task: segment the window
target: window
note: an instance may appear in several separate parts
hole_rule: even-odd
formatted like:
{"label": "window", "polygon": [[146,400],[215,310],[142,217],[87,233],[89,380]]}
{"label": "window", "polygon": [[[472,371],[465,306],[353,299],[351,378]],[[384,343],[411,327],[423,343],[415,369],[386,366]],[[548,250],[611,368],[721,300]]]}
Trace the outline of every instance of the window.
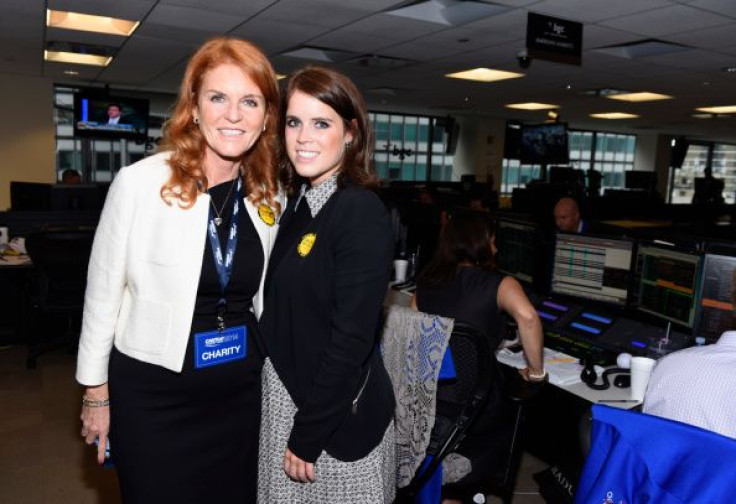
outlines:
{"label": "window", "polygon": [[736,145],[710,143],[704,142],[702,143],[690,143],[681,168],[676,169],[671,181],[670,190],[670,202],[676,204],[688,204],[692,202],[694,192],[695,178],[703,177],[706,167],[711,166],[712,174],[715,178],[723,179],[724,185],[723,196],[726,204],[732,204],[736,202],[734,195],[736,191]]}
{"label": "window", "polygon": [[446,153],[448,138],[444,128],[436,124],[437,118],[375,112],[369,114],[375,131],[374,162],[378,176],[385,181],[427,181],[430,174],[433,181],[452,181],[454,156]]}
{"label": "window", "polygon": [[[602,175],[601,188],[624,188],[625,171],[633,170],[636,141],[635,135],[589,131],[569,130],[568,139],[570,165],[574,168],[586,171],[592,169],[599,171]],[[523,187],[532,180],[540,177],[540,165],[521,165],[519,161],[505,158],[502,165],[502,175],[501,192],[505,194],[511,193],[515,187]]]}

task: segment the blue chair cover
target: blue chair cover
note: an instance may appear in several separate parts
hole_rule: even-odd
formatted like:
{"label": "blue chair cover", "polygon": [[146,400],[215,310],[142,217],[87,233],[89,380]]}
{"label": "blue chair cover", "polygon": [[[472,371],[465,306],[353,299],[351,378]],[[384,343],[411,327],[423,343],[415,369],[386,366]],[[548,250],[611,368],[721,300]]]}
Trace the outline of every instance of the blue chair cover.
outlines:
{"label": "blue chair cover", "polygon": [[593,504],[648,503],[667,504],[720,503],[731,502],[736,496],[736,440],[686,424],[650,415],[594,404],[591,450],[586,461],[575,498],[575,504]]}

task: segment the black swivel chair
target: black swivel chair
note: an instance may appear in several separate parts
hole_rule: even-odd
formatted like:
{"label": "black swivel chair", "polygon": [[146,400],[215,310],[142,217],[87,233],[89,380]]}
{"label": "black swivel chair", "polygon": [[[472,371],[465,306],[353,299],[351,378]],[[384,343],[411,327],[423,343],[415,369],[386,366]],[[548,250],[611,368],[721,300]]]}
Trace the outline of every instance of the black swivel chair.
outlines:
{"label": "black swivel chair", "polygon": [[[495,438],[493,450],[498,459],[490,474],[483,475],[472,484],[452,485],[443,488],[443,492],[454,498],[459,498],[465,502],[485,502],[485,495],[490,494],[499,496],[505,504],[511,503],[522,451],[519,437],[523,418],[523,402],[530,392],[524,389],[523,381],[516,371],[507,373],[491,359],[491,348],[485,335],[467,324],[456,320],[449,344],[455,365],[457,378],[446,383],[438,383],[436,419],[426,454],[434,456],[432,462],[425,470],[418,473],[407,487],[400,489],[396,503],[409,503],[438,465],[450,454],[462,448],[468,432],[480,418]],[[483,415],[488,400],[499,406],[499,415],[493,414],[490,420]],[[475,500],[477,494],[483,497],[481,501]]]}
{"label": "black swivel chair", "polygon": [[[71,353],[77,344],[82,314],[88,264],[95,230],[82,228],[60,229],[35,231],[26,237],[26,249],[33,263],[37,279],[37,292],[35,293],[33,307],[38,310],[40,317],[31,326],[32,333],[29,337],[29,352],[26,364],[28,369],[36,368],[36,358],[48,351],[66,346]],[[40,324],[43,329],[39,329],[39,322],[46,320],[46,316],[64,317],[66,324],[65,331],[59,335],[40,335],[48,330],[48,324]]]}

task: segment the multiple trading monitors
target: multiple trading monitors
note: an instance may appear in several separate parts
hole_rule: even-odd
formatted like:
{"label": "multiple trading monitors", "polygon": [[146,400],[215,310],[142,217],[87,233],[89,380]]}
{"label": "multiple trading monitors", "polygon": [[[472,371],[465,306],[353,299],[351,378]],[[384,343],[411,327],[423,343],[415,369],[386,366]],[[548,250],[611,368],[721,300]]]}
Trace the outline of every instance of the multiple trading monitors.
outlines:
{"label": "multiple trading monitors", "polygon": [[550,292],[609,304],[625,308],[627,302],[630,283],[630,269],[632,258],[633,244],[631,240],[614,239],[561,233],[557,235]]}
{"label": "multiple trading monitors", "polygon": [[551,295],[574,298],[578,303],[593,302],[615,308],[628,309],[639,314],[654,324],[657,319],[665,326],[670,323],[680,330],[688,330],[694,336],[702,336],[709,342],[716,341],[724,331],[736,328],[736,249],[731,252],[717,251],[706,253],[686,247],[674,247],[653,243],[603,237],[567,234],[557,234],[550,287]]}

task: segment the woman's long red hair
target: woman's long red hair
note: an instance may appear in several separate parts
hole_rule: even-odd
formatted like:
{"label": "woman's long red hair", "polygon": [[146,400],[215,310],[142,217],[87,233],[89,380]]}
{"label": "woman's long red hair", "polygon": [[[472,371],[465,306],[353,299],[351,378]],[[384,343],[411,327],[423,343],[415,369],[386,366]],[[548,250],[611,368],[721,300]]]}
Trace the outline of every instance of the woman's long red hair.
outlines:
{"label": "woman's long red hair", "polygon": [[171,179],[161,188],[161,197],[169,204],[175,199],[182,208],[190,208],[196,200],[197,194],[208,189],[207,179],[203,170],[206,142],[198,126],[193,122],[194,112],[204,76],[209,71],[222,64],[230,63],[239,66],[261,90],[266,102],[266,118],[265,129],[250,150],[244,153],[241,164],[241,172],[244,178],[245,192],[253,203],[265,202],[279,211],[279,206],[275,199],[278,189],[276,161],[279,91],[276,75],[266,56],[254,45],[243,40],[227,37],[218,37],[207,42],[193,55],[187,66],[173,114],[165,126],[163,144],[164,148],[171,151],[170,164],[172,171]]}

